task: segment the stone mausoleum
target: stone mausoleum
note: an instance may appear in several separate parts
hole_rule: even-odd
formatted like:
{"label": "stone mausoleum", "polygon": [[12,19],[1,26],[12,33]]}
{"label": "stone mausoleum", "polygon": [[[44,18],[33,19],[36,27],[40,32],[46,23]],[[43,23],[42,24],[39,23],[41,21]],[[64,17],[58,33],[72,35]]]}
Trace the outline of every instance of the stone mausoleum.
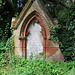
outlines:
{"label": "stone mausoleum", "polygon": [[59,48],[59,44],[55,43],[51,40],[51,36],[49,30],[49,25],[51,25],[55,27],[56,27],[56,22],[51,16],[48,12],[46,8],[44,6],[43,2],[40,0],[28,0],[28,1],[25,5],[25,6],[22,11],[18,17],[19,18],[14,18],[13,16],[12,21],[11,27],[15,30],[13,30],[14,40],[14,44],[15,48],[14,49],[15,55],[24,56],[25,58],[29,58],[32,54],[32,56],[36,56],[36,55],[40,56],[39,54],[41,53],[42,55],[42,52],[44,57],[46,54],[47,58],[45,59],[49,60],[51,59],[56,60],[62,62],[64,61],[64,58],[62,54],[60,49]]}

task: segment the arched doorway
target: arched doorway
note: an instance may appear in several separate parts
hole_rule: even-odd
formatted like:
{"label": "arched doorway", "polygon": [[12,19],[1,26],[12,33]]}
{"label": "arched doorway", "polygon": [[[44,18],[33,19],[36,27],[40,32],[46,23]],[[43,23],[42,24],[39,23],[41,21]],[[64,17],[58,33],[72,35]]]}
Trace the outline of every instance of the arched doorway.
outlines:
{"label": "arched doorway", "polygon": [[45,56],[46,54],[46,42],[48,33],[49,33],[45,24],[39,15],[36,11],[35,11],[31,13],[26,19],[22,27],[21,32],[21,36],[23,36],[24,37],[23,42],[23,46],[22,44],[24,55],[25,58],[29,58],[31,55],[32,53],[33,56],[38,55],[40,55],[38,54],[43,52]]}
{"label": "arched doorway", "polygon": [[[43,2],[42,4],[41,0],[28,0],[28,1],[24,8],[20,14],[18,18],[12,20],[12,24],[11,26],[14,30],[13,29],[14,40],[14,44],[15,48],[14,46],[15,55],[24,56],[26,59],[27,57],[27,49],[30,47],[27,47],[29,43],[27,45],[27,38],[30,42],[30,38],[29,40],[28,38],[30,34],[28,34],[29,32],[29,28],[30,30],[29,26],[32,26],[30,23],[36,19],[36,21],[37,22],[33,22],[33,26],[36,23],[40,24],[41,27],[37,27],[40,29],[41,28],[41,32],[43,37],[43,49],[44,55],[47,55],[47,60],[53,59],[63,61],[63,59],[64,59],[62,54],[59,48],[59,43],[58,45],[56,41],[55,43],[50,39],[53,39],[50,34],[49,29],[49,25],[54,26],[52,27],[56,27],[55,22],[55,20],[48,14],[48,10],[47,12],[45,7],[44,9]],[[35,50],[37,48],[36,46]],[[40,47],[39,49],[41,50]]]}
{"label": "arched doorway", "polygon": [[30,23],[28,29],[29,33],[27,37],[26,43],[26,47],[27,53],[26,52],[27,58],[28,58],[32,56],[40,55],[38,54],[43,52],[43,36],[41,32],[41,28],[42,29],[40,25],[40,23],[34,22],[35,23]]}

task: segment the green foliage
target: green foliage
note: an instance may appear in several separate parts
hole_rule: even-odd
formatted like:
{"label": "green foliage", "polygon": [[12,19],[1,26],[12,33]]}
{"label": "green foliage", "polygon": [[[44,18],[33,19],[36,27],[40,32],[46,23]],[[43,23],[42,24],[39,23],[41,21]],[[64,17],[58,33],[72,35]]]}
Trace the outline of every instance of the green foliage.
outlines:
{"label": "green foliage", "polygon": [[4,31],[0,34],[2,34],[2,39],[1,37],[2,41],[6,42],[8,37],[9,31],[9,23],[7,23],[7,24]]}
{"label": "green foliage", "polygon": [[[70,60],[68,61],[72,60],[75,60],[75,29],[74,31],[75,25],[75,18],[74,20],[75,14],[75,4],[73,3],[69,0],[68,1],[70,2],[67,2],[67,0],[52,0],[54,1],[50,0],[43,0],[44,3],[46,8],[47,8],[49,12],[52,16],[53,17],[57,18],[59,23],[58,25],[59,25],[57,30],[54,30],[56,29],[52,26],[50,25],[49,27],[51,28],[49,29],[51,36],[51,41],[52,39],[55,43],[55,41],[60,42],[60,48],[64,56],[65,60]],[[18,17],[17,16],[19,12],[20,14],[20,12],[22,8],[27,1],[28,0],[21,0],[21,2],[19,1],[18,3],[18,0],[0,0],[0,40],[3,40],[1,41],[0,42],[0,52],[5,52],[6,49],[9,53],[10,52],[13,51],[13,47],[11,45],[12,43],[10,39],[8,40],[7,44],[7,48],[6,48],[5,44],[7,40],[11,35],[12,30],[10,30],[10,25],[12,24],[10,24],[12,16]],[[21,4],[23,4],[23,6],[20,7]],[[19,6],[17,6],[18,4],[19,2]],[[68,7],[68,8],[65,7],[69,6]],[[3,47],[4,45],[5,47]],[[63,28],[64,27],[66,28]]]}
{"label": "green foliage", "polygon": [[[7,24],[4,31],[0,28],[0,32],[1,30],[0,35],[1,39],[0,44],[0,54],[2,52],[6,52],[7,48],[5,47],[8,45],[11,45],[12,44],[13,46],[12,42],[10,43],[9,41],[6,45],[7,37],[8,39],[9,29],[9,23],[7,23]],[[7,41],[11,40],[12,37],[9,37],[11,38]],[[13,49],[13,48],[14,47],[10,48]],[[12,39],[12,41],[13,41],[13,40]],[[8,44],[8,43],[9,43],[10,44]],[[10,46],[10,47],[11,47],[12,46]]]}
{"label": "green foliage", "polygon": [[[0,8],[0,26],[4,31],[6,24],[7,26],[8,21],[10,24],[11,18],[12,15],[13,17],[14,11],[12,7],[11,4],[8,3],[8,0],[4,1],[6,0],[1,0],[2,2]],[[9,9],[8,10],[8,8],[9,8]]]}
{"label": "green foliage", "polygon": [[[70,0],[68,4],[66,4],[68,3],[63,1],[67,1],[66,0],[62,1],[58,0],[58,3],[57,0],[56,1],[56,4],[54,0],[54,3],[53,1],[47,2],[49,3],[45,2],[46,3],[46,7],[47,7],[50,13],[50,15],[51,13],[53,17],[57,17],[58,21],[58,25],[57,23],[58,27],[56,30],[52,25],[49,25],[49,29],[51,37],[51,41],[52,39],[55,43],[55,41],[58,42],[59,42],[60,46],[60,48],[63,54],[66,61],[68,61],[75,60],[75,29],[74,31],[75,25],[75,18],[74,20],[75,16],[75,4],[70,2]],[[64,2],[64,5],[65,4],[70,7],[68,9],[60,4],[61,1],[62,2]]]}
{"label": "green foliage", "polygon": [[18,17],[19,13],[18,12],[13,15],[16,17]]}
{"label": "green foliage", "polygon": [[0,43],[0,48],[3,48],[5,44],[5,42],[3,41],[1,42]]}
{"label": "green foliage", "polygon": [[49,24],[49,29],[51,37],[51,39],[53,42],[57,42],[58,44],[59,41],[57,37],[56,31],[54,26],[50,25]]}
{"label": "green foliage", "polygon": [[[1,40],[2,40],[4,41],[0,41],[0,75],[15,75],[13,74],[20,75],[68,75],[74,73],[75,67],[75,60],[74,62],[75,58],[75,29],[74,31],[75,25],[75,18],[74,20],[75,14],[75,4],[73,4],[70,2],[69,1],[69,5],[68,4],[66,1],[67,0],[61,0],[61,2],[62,2],[67,5],[70,6],[71,6],[70,8],[66,9],[64,5],[63,7],[59,2],[60,0],[53,1],[52,0],[48,1],[47,0],[43,0],[46,5],[45,5],[48,9],[48,10],[53,17],[57,17],[58,19],[59,25],[58,23],[58,28],[56,31],[54,27],[50,25],[49,28],[50,26],[49,32],[50,30],[51,38],[52,40],[59,41],[60,43],[60,48],[63,53],[65,60],[72,61],[70,62],[63,62],[65,63],[55,62],[53,61],[47,62],[45,58],[43,59],[38,59],[37,57],[32,59],[32,58],[25,60],[25,58],[17,57],[16,57],[12,54],[14,54],[14,44],[13,35],[12,37],[8,39],[7,43],[5,43],[8,37],[10,37],[9,30],[10,32],[10,25],[11,17],[15,15],[17,17],[18,14],[16,14],[17,13],[17,9],[19,12],[22,10],[18,10],[18,8],[16,5],[17,1],[15,0],[5,0],[7,1],[0,0],[0,36]],[[21,8],[19,6],[19,9],[23,9]],[[42,55],[41,52],[40,55]],[[57,38],[58,35],[58,40]],[[27,0],[23,0],[25,1]],[[72,6],[70,5],[72,4]],[[64,27],[66,28],[63,28]]]}
{"label": "green foliage", "polygon": [[48,62],[47,62],[45,58],[41,59],[40,59],[37,57],[36,57],[32,59],[27,59],[25,60],[24,56],[23,58],[19,57],[15,57],[14,55],[10,56],[9,56],[5,58],[6,54],[4,53],[3,52],[0,56],[0,62],[1,60],[0,65],[0,71],[1,69],[0,74],[2,75],[3,74],[14,75],[12,74],[21,75],[26,75],[24,74],[29,75],[67,75],[71,72],[68,70],[71,70],[74,65],[75,61],[70,62],[66,63],[68,62],[61,63],[59,62],[55,62],[51,60]]}
{"label": "green foliage", "polygon": [[53,26],[49,25],[49,29],[51,37],[51,41],[52,39],[55,43],[55,41],[58,42],[59,42],[60,46],[60,48],[64,56],[66,62],[67,61],[75,60],[75,29],[74,31],[75,25],[75,18],[74,20],[75,16],[75,3],[73,3],[69,0],[52,0],[54,1],[50,0],[43,0],[44,3],[46,8],[47,8],[49,12],[52,16],[53,17],[58,19],[58,25],[57,23],[58,27],[55,31],[55,28]]}
{"label": "green foliage", "polygon": [[[22,9],[27,1],[28,0],[20,0],[22,1],[16,0],[0,0],[0,38],[1,40],[6,42],[7,40],[11,35],[11,30],[10,29],[11,25],[11,21],[12,17],[15,17],[13,16],[17,17],[18,15],[18,13],[20,13]],[[18,7],[18,5],[19,5],[19,6]],[[9,8],[9,9],[8,10],[8,8]]]}
{"label": "green foliage", "polygon": [[[57,34],[60,42],[60,48],[61,49],[66,60],[69,60],[70,61],[70,60],[75,60],[75,31],[74,28],[75,28],[75,21],[74,21],[74,17],[75,17],[75,11],[74,11],[75,10],[75,4],[72,5],[71,8],[69,8],[67,11],[68,13],[64,15],[67,15],[67,18],[66,19],[64,18],[64,22],[63,19],[61,18],[60,22],[61,21],[61,23],[59,22],[59,29],[57,30]],[[63,28],[63,25],[65,28]],[[64,16],[63,17],[64,17]],[[61,20],[62,20],[62,21]],[[65,38],[64,38],[65,37]]]}
{"label": "green foliage", "polygon": [[75,68],[74,66],[71,70],[69,75],[74,75],[75,73]]}
{"label": "green foliage", "polygon": [[7,41],[6,44],[4,41],[0,42],[0,53],[3,53],[1,52],[6,53],[9,55],[15,54],[14,53],[14,42],[13,37],[15,36],[11,36]]}
{"label": "green foliage", "polygon": [[6,49],[8,53],[9,51],[9,54],[14,54],[14,42],[13,37],[15,36],[12,36],[7,40],[6,45]]}
{"label": "green foliage", "polygon": [[5,54],[6,53],[1,53],[0,56],[0,67],[4,67],[6,65]]}

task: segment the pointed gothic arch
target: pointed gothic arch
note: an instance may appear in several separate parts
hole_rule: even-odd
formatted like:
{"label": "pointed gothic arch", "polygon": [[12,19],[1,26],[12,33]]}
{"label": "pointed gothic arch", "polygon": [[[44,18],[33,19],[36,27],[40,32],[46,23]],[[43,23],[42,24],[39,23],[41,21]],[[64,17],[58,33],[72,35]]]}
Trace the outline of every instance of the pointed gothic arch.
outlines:
{"label": "pointed gothic arch", "polygon": [[[43,28],[46,29],[47,33],[47,37],[49,35],[50,37],[50,34],[48,30],[48,25],[45,24],[46,22],[44,18],[41,13],[40,14],[39,12],[35,10],[31,12],[26,18],[23,22],[21,27],[20,34],[21,37],[21,34],[24,30],[25,29],[23,28],[28,29],[24,27],[28,26],[26,25],[28,24],[35,18],[38,20]],[[44,23],[44,21],[45,21],[45,22]]]}
{"label": "pointed gothic arch", "polygon": [[[20,41],[21,45],[20,43],[21,47],[23,47],[24,56],[25,58],[27,53],[25,52],[27,51],[26,48],[26,40],[28,33],[28,27],[31,21],[39,23],[42,29],[41,30],[43,37],[43,51],[45,56],[46,54],[46,44],[47,34],[49,33],[46,26],[44,22],[39,15],[38,12],[34,11],[28,15],[21,28],[20,35],[21,36],[23,36],[23,43],[22,45],[22,40],[20,40],[21,42]],[[49,35],[48,34],[48,36],[49,36]]]}
{"label": "pointed gothic arch", "polygon": [[14,41],[14,47],[15,45],[14,49],[15,55],[23,56],[21,55],[23,54],[25,58],[26,56],[26,46],[27,48],[26,43],[26,39],[29,32],[28,29],[31,22],[35,23],[34,22],[41,24],[40,25],[43,38],[43,49],[44,55],[47,55],[47,60],[53,59],[56,60],[60,61],[64,61],[64,59],[60,49],[59,48],[59,44],[55,43],[51,40],[50,33],[48,29],[49,29],[49,24],[55,27],[56,25],[55,21],[54,20],[50,15],[49,13],[48,15],[48,12],[44,6],[42,1],[40,0],[28,0],[28,1],[20,14],[19,17],[15,18],[12,19],[12,23],[11,26],[14,30],[13,29]]}

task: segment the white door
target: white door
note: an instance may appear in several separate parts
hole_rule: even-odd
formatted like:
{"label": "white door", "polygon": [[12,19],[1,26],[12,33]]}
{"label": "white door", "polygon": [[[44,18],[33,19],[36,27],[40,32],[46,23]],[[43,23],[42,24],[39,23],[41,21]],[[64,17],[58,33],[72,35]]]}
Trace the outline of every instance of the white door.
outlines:
{"label": "white door", "polygon": [[40,24],[36,23],[32,23],[34,24],[30,24],[28,29],[30,32],[30,33],[27,37],[27,57],[28,59],[31,55],[34,56],[39,55],[39,53],[43,52],[43,37],[40,31],[41,31],[41,27]]}

